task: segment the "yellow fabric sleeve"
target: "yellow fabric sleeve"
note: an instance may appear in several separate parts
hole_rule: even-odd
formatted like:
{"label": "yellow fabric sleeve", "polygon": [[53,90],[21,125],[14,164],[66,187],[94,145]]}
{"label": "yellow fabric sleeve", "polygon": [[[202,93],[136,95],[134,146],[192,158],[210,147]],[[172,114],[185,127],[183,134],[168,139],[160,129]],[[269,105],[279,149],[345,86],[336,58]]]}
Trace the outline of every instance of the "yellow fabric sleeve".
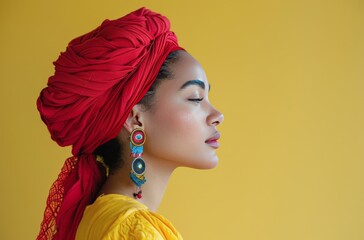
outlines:
{"label": "yellow fabric sleeve", "polygon": [[109,194],[98,198],[93,204],[87,207],[77,231],[76,240],[100,239],[105,240],[158,240],[182,240],[181,236],[169,221],[160,215],[149,211],[146,206],[126,196],[114,194]]}

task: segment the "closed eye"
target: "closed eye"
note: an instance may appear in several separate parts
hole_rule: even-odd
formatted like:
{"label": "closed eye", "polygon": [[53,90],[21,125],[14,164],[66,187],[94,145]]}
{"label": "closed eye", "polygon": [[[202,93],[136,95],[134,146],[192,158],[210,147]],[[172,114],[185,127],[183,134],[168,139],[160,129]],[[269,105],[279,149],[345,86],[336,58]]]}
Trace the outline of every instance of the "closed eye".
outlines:
{"label": "closed eye", "polygon": [[200,102],[204,99],[202,98],[192,98],[187,100],[190,100],[188,101],[196,102]]}

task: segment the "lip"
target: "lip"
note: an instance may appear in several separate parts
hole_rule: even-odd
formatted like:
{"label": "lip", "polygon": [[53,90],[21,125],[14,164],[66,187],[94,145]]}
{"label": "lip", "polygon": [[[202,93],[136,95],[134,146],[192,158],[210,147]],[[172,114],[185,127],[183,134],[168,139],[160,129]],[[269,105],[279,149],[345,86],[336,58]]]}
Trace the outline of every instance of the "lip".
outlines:
{"label": "lip", "polygon": [[213,136],[205,141],[205,143],[209,145],[213,148],[217,149],[219,146],[219,145],[218,141],[220,137],[220,133],[218,132],[216,132]]}

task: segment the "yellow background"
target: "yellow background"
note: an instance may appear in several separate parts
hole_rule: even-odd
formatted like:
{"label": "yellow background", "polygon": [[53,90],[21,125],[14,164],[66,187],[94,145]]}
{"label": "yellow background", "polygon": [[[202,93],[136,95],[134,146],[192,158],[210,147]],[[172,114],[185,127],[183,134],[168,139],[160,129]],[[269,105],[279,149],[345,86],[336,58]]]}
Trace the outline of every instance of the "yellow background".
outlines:
{"label": "yellow background", "polygon": [[52,142],[45,126],[41,121],[35,105],[37,96],[54,70],[52,63],[71,39],[91,30],[107,18],[114,19],[142,6],[146,6],[169,17],[182,45],[203,64],[212,86],[211,101],[225,114],[225,121],[220,128],[222,134],[219,167],[209,171],[178,169],[171,180],[159,212],[172,221],[186,239],[313,240],[364,240],[364,3],[360,0],[276,0],[205,1],[201,0],[167,1],[97,0],[34,0],[30,1],[2,0],[0,4],[1,33],[0,56],[1,123],[0,128],[1,165],[0,176],[1,191],[0,210],[0,239],[34,239],[39,229],[49,187],[56,178],[64,159],[70,155],[70,148],[62,149]]}

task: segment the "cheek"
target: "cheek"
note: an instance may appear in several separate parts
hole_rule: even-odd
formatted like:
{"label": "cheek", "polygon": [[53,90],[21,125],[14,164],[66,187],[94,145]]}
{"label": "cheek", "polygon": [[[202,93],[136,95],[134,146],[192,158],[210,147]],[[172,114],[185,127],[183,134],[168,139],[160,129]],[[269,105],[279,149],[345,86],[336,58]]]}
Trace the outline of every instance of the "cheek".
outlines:
{"label": "cheek", "polygon": [[147,139],[145,146],[145,153],[150,154],[157,158],[175,162],[177,165],[198,168],[211,168],[214,160],[216,158],[215,154],[204,142],[208,136],[209,133],[205,122],[204,113],[188,106],[180,106],[172,109],[167,107],[162,108],[158,112],[154,112],[152,116],[148,120],[148,124],[146,125]]}
{"label": "cheek", "polygon": [[160,118],[159,122],[161,123],[161,127],[169,131],[171,131],[175,133],[179,133],[180,137],[184,135],[189,136],[187,135],[191,134],[191,130],[195,128],[199,124],[198,117],[197,115],[187,111],[180,110],[178,111],[174,111],[166,113],[165,115]]}
{"label": "cheek", "polygon": [[190,138],[195,138],[202,134],[199,133],[199,127],[197,127],[200,121],[197,120],[198,114],[194,113],[187,108],[179,107],[172,109],[166,107],[161,110],[155,113],[152,120],[153,124],[151,131],[151,136],[161,142],[165,145],[180,144]]}

